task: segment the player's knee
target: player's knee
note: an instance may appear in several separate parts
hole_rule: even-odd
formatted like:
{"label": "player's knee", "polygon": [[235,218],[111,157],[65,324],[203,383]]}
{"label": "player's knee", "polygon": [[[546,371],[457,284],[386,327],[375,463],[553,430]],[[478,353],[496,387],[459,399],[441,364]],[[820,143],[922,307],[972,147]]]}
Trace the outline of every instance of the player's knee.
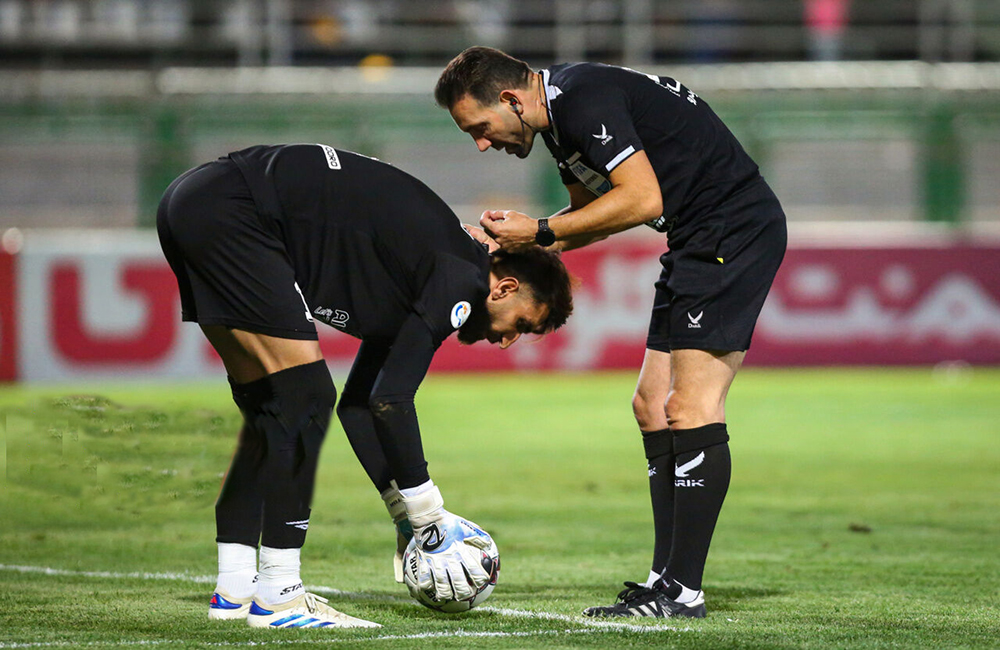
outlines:
{"label": "player's knee", "polygon": [[257,381],[233,386],[233,397],[243,413],[248,425],[260,433],[266,440],[269,471],[284,473],[298,471],[304,464],[315,462],[331,418],[337,394],[328,370],[323,360],[282,370]]}
{"label": "player's knee", "polygon": [[643,431],[650,431],[664,428],[663,423],[665,416],[663,397],[638,389],[633,395],[632,404],[633,413],[639,428]]}
{"label": "player's knee", "polygon": [[672,429],[690,429],[725,420],[724,415],[720,411],[717,401],[706,399],[704,394],[697,394],[692,391],[680,390],[674,388],[668,395],[666,401],[666,414],[668,426]]}

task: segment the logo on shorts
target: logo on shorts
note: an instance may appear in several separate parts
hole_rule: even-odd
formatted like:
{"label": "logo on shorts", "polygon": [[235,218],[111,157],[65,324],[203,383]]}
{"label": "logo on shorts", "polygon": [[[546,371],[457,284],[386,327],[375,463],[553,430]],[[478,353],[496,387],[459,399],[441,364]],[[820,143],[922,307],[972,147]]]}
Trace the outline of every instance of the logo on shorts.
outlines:
{"label": "logo on shorts", "polygon": [[345,328],[350,317],[347,312],[339,309],[335,309],[318,307],[313,311],[320,320],[328,324],[342,329]]}
{"label": "logo on shorts", "polygon": [[688,328],[701,328],[700,321],[703,316],[703,311],[696,316],[692,316],[690,312],[686,313],[689,320]]}
{"label": "logo on shorts", "polygon": [[307,519],[305,520],[299,520],[286,522],[285,521],[286,525],[292,526],[298,529],[304,530],[308,530],[309,520]]}
{"label": "logo on shorts", "polygon": [[452,325],[454,329],[459,329],[466,321],[471,312],[471,306],[469,302],[465,301],[461,301],[452,306],[450,317]]}

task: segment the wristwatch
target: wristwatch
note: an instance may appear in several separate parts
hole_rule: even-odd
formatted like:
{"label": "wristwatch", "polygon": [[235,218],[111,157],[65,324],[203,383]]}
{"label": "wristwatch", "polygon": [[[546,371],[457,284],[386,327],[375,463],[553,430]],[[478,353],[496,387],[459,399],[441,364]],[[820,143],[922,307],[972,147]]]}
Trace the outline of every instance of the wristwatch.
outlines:
{"label": "wristwatch", "polygon": [[547,218],[541,218],[537,220],[538,222],[538,228],[535,235],[535,240],[538,245],[544,247],[548,247],[555,243],[556,239],[555,233],[549,227]]}

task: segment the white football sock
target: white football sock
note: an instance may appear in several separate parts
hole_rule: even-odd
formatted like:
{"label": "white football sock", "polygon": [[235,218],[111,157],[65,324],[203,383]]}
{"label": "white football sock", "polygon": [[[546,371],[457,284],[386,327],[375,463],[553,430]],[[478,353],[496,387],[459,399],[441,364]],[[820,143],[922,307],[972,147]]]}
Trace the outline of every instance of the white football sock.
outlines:
{"label": "white football sock", "polygon": [[257,591],[258,600],[271,605],[276,605],[293,600],[304,593],[304,588],[300,576],[300,557],[301,549],[279,549],[261,546],[260,551],[260,560],[259,579]]}
{"label": "white football sock", "polygon": [[673,582],[681,587],[681,593],[674,601],[683,604],[692,602],[698,598],[701,593],[701,590],[693,590],[688,588],[676,581]]}
{"label": "white football sock", "polygon": [[643,584],[647,588],[652,588],[657,580],[661,577],[661,573],[655,571],[651,569],[647,581]]}
{"label": "white football sock", "polygon": [[218,575],[216,589],[232,597],[241,599],[251,597],[256,593],[257,569],[257,551],[254,547],[233,543],[218,543]]}

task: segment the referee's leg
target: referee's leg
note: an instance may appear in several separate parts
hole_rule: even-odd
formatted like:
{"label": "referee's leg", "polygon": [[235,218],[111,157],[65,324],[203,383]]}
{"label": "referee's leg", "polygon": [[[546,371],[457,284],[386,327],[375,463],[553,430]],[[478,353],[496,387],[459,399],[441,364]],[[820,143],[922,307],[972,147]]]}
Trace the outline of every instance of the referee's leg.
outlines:
{"label": "referee's leg", "polygon": [[664,575],[670,597],[680,602],[697,598],[701,590],[704,569],[713,532],[729,486],[731,465],[725,416],[726,396],[745,355],[744,351],[718,352],[693,349],[674,349],[671,354],[671,384],[665,406],[667,421],[673,437],[675,499],[672,544]]}
{"label": "referee's leg", "polygon": [[671,356],[669,352],[647,348],[645,353],[632,402],[633,413],[641,433],[647,465],[655,536],[652,562],[647,584],[652,586],[664,571],[672,547],[674,508],[674,468],[673,437],[668,425],[665,406],[670,387],[671,371]]}

